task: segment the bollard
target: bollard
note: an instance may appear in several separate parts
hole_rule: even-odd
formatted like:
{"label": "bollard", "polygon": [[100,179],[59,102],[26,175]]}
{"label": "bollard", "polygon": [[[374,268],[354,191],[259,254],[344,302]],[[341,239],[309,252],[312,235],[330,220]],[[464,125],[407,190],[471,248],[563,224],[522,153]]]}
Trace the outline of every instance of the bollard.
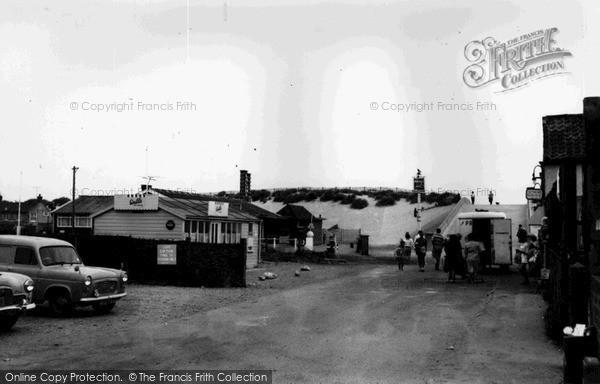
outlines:
{"label": "bollard", "polygon": [[583,360],[582,384],[600,384],[600,364],[599,359],[595,357],[586,356]]}

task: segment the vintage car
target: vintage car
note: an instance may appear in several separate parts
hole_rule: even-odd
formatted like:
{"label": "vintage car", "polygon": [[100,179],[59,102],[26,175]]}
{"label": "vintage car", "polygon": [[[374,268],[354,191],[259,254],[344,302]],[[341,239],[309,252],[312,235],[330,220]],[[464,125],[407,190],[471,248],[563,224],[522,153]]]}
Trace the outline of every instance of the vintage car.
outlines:
{"label": "vintage car", "polygon": [[84,266],[75,249],[70,243],[61,240],[50,238],[10,235],[0,235],[0,271],[13,272],[26,275],[33,279],[35,285],[33,291],[33,302],[40,304],[48,300],[51,310],[58,315],[66,315],[76,306],[92,306],[97,313],[106,313],[113,309],[117,300],[126,296],[125,288],[128,277],[125,271],[115,269]]}
{"label": "vintage car", "polygon": [[0,331],[5,331],[11,328],[25,311],[35,308],[35,304],[31,302],[34,283],[28,276],[14,273],[0,272]]}

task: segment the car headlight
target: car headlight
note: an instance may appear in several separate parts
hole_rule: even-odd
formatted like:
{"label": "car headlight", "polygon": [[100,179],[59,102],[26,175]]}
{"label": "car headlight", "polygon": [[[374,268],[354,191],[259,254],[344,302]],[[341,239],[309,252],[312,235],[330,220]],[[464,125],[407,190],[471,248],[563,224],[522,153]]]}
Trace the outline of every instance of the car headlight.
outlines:
{"label": "car headlight", "polygon": [[34,288],[34,284],[33,280],[29,279],[27,279],[24,283],[24,288],[26,292],[32,292]]}
{"label": "car headlight", "polygon": [[87,276],[85,282],[83,283],[87,286],[90,286],[92,283],[92,278],[89,276]]}
{"label": "car headlight", "polygon": [[127,282],[128,281],[128,277],[127,273],[123,273],[122,276],[122,280],[123,282]]}

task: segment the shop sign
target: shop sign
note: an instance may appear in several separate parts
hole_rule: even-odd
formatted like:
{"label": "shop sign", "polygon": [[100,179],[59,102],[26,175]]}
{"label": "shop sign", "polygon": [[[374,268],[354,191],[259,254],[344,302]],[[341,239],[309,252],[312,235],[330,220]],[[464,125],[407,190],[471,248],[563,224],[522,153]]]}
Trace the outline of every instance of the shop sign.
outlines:
{"label": "shop sign", "polygon": [[157,244],[157,265],[177,265],[176,250],[176,244]]}
{"label": "shop sign", "polygon": [[542,200],[543,196],[543,192],[541,189],[533,188],[527,188],[526,191],[526,199],[529,200],[537,201]]}
{"label": "shop sign", "polygon": [[229,203],[226,202],[210,201],[208,203],[208,216],[228,217],[228,209]]}
{"label": "shop sign", "polygon": [[158,210],[158,195],[149,194],[145,194],[139,193],[140,194],[120,195],[114,195],[114,210]]}

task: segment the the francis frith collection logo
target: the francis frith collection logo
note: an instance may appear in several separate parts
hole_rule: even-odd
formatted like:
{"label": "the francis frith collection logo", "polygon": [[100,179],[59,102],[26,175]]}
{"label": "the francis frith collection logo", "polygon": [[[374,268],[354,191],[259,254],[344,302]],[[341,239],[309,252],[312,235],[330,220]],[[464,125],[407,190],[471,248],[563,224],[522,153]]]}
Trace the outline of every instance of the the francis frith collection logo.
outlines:
{"label": "the francis frith collection logo", "polygon": [[464,70],[463,77],[464,81],[469,87],[478,88],[491,83],[500,82],[502,92],[515,89],[542,78],[566,73],[565,68],[564,57],[571,56],[570,52],[558,47],[554,35],[558,32],[558,28],[549,28],[544,30],[540,30],[517,37],[502,43],[491,37],[486,38],[481,41],[473,41],[466,45],[464,53],[466,58],[471,64]]}

